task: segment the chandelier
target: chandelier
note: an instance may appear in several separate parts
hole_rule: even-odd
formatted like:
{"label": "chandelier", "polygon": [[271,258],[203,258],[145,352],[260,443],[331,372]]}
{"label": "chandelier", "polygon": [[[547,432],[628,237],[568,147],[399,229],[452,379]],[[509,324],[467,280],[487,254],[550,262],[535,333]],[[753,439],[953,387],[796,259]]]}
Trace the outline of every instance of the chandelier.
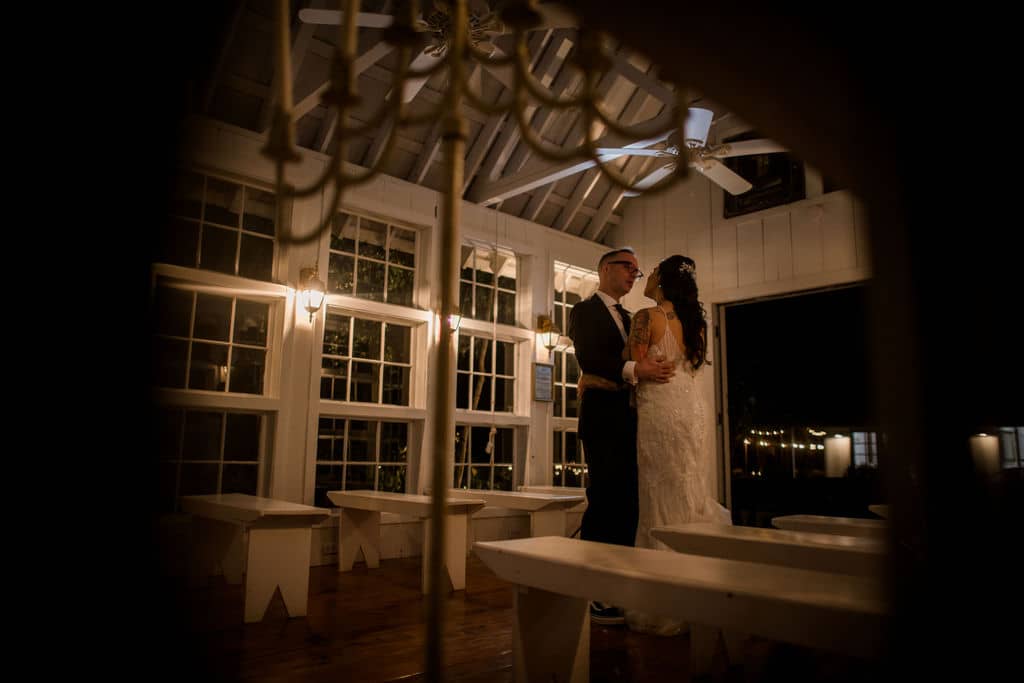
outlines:
{"label": "chandelier", "polygon": [[[606,113],[598,89],[599,79],[613,67],[604,36],[584,26],[579,28],[579,46],[565,65],[581,72],[582,90],[571,97],[558,97],[532,75],[526,33],[542,24],[534,0],[510,0],[498,13],[468,9],[466,0],[433,0],[422,14],[418,0],[403,3],[382,38],[398,50],[398,66],[391,93],[402,93],[407,82],[447,71],[447,86],[439,103],[428,111],[411,114],[401,96],[388,97],[366,123],[351,125],[349,115],[360,104],[355,67],[360,0],[342,0],[337,43],[332,60],[330,85],[322,97],[323,105],[336,110],[338,122],[333,134],[335,150],[322,174],[305,188],[286,181],[285,165],[299,161],[292,109],[293,105],[289,0],[278,0],[276,8],[276,71],[280,90],[264,153],[275,164],[278,238],[281,243],[308,243],[319,239],[330,226],[345,189],[372,181],[386,167],[400,129],[441,120],[445,170],[440,221],[441,250],[436,323],[440,326],[437,362],[433,364],[430,382],[437,392],[432,433],[428,435],[434,457],[431,484],[434,520],[443,520],[446,490],[444,453],[453,452],[453,436],[448,427],[452,417],[453,349],[452,320],[441,312],[457,310],[461,195],[468,124],[461,110],[463,103],[489,116],[508,115],[533,153],[550,161],[589,160],[605,179],[631,196],[660,192],[687,174],[687,164],[675,164],[675,171],[649,187],[637,186],[611,163],[623,154],[610,154],[598,148],[594,133],[601,128],[636,142],[629,147],[641,148],[665,140],[671,133],[683,140],[687,109],[682,88],[675,89],[676,102],[666,115],[635,126],[623,126]],[[579,146],[561,148],[550,145],[529,125],[527,109],[538,106],[579,110],[585,137]],[[441,680],[441,571],[444,552],[431,552],[428,570],[426,669],[428,680]],[[287,200],[308,196],[333,189],[322,222],[304,234],[294,234],[284,216]],[[471,87],[473,64],[512,71],[512,77],[500,101],[490,103]],[[352,170],[344,164],[352,139],[377,130],[386,137],[381,155],[370,168]],[[426,38],[437,62],[424,70],[409,67],[413,57]],[[487,39],[493,32],[510,33],[515,47],[509,54],[500,53]],[[430,524],[430,547],[444,548],[444,523]]]}

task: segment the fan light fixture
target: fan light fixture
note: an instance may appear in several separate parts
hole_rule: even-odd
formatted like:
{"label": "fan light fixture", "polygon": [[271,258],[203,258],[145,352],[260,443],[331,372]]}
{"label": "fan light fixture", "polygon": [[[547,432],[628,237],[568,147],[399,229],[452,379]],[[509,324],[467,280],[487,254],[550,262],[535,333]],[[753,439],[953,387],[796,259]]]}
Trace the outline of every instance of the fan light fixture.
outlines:
{"label": "fan light fixture", "polygon": [[301,303],[305,310],[309,312],[309,320],[311,324],[317,311],[322,307],[326,294],[326,286],[323,281],[318,278],[318,272],[316,267],[301,269],[300,274],[298,291]]}

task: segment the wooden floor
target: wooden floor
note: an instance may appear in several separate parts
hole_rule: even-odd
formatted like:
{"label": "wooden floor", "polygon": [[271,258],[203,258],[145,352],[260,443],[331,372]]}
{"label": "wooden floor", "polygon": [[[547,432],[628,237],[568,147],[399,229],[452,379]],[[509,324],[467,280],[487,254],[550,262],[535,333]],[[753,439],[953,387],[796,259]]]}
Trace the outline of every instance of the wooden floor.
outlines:
{"label": "wooden floor", "polygon": [[[168,580],[162,591],[174,616],[168,620],[166,672],[175,669],[190,680],[243,681],[254,683],[328,683],[384,681],[423,682],[424,601],[420,592],[420,558],[383,560],[379,569],[369,570],[360,563],[349,573],[338,573],[332,565],[311,568],[309,610],[307,618],[289,618],[278,594],[262,623],[242,624],[242,587],[227,585],[221,577],[212,577],[206,587],[189,586],[181,579]],[[512,589],[474,557],[468,558],[466,590],[453,593],[446,603],[444,650],[445,680],[459,683],[512,682]],[[591,627],[591,682],[689,681],[689,635],[663,637],[633,633],[624,627]],[[728,666],[721,654],[716,657],[711,678],[720,681],[784,680],[790,683],[803,680],[847,682],[872,680],[877,672],[870,663],[757,640],[751,642],[743,668]]]}

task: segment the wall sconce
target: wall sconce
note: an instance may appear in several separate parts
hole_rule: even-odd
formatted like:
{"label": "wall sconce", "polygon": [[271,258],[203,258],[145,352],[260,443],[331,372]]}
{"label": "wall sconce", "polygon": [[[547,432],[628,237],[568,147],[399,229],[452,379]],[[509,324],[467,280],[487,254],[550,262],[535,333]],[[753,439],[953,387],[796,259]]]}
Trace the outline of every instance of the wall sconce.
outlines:
{"label": "wall sconce", "polygon": [[304,268],[300,270],[299,285],[298,290],[301,304],[309,313],[309,319],[312,324],[314,316],[323,304],[326,294],[326,286],[323,281],[318,278],[317,267],[311,268]]}
{"label": "wall sconce", "polygon": [[554,350],[558,345],[561,335],[560,330],[555,326],[550,316],[541,314],[537,318],[536,333],[543,346],[550,351]]}
{"label": "wall sconce", "polygon": [[451,334],[457,332],[460,326],[463,317],[460,311],[457,309],[449,315],[448,320]]}

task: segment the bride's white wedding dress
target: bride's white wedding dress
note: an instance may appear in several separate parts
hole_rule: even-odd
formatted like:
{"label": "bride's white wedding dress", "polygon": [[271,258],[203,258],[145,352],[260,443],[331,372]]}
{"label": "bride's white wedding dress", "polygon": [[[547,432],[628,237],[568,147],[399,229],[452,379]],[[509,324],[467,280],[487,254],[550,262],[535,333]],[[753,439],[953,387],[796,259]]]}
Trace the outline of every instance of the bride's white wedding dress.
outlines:
{"label": "bride's white wedding dress", "polygon": [[[635,547],[672,550],[649,534],[652,527],[699,521],[731,523],[731,513],[711,496],[707,483],[713,455],[705,439],[707,411],[699,391],[699,381],[704,365],[695,371],[685,356],[670,327],[666,324],[666,332],[660,341],[649,346],[648,356],[668,359],[676,363],[676,373],[668,383],[642,382],[637,389],[638,437],[639,519]],[[672,635],[682,632],[684,624],[677,620],[626,610],[626,622],[632,630]]]}

